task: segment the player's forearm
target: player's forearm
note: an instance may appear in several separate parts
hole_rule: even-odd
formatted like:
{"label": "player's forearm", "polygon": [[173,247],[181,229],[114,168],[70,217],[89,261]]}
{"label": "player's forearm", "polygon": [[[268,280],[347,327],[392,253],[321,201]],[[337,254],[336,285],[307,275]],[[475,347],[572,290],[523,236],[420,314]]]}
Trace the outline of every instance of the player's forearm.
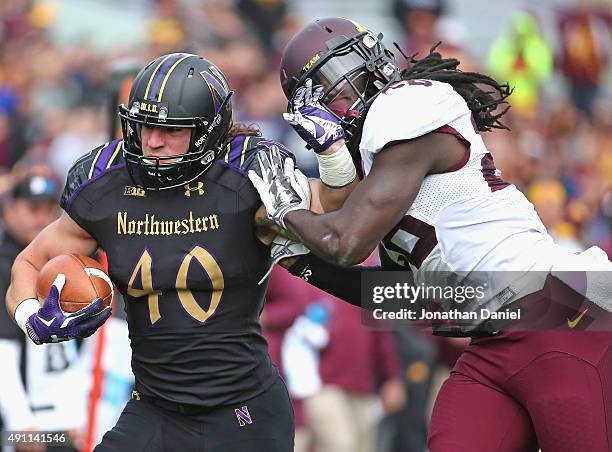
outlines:
{"label": "player's forearm", "polygon": [[16,259],[11,270],[11,283],[7,291],[6,298],[6,308],[13,319],[15,310],[23,300],[31,298],[37,298],[36,291],[36,281],[40,270],[24,257],[22,252]]}
{"label": "player's forearm", "polygon": [[359,234],[353,230],[353,225],[346,216],[337,212],[322,215],[318,215],[306,210],[296,210],[287,214],[284,220],[290,231],[294,233],[304,245],[308,247],[313,253],[334,264],[342,266],[356,265],[364,261],[375,248],[378,241],[366,243],[365,239],[358,241]]}
{"label": "player's forearm", "polygon": [[357,178],[344,187],[331,187],[321,182],[319,190],[319,194],[320,202],[324,212],[331,212],[339,210],[343,205],[345,201],[358,183]]}

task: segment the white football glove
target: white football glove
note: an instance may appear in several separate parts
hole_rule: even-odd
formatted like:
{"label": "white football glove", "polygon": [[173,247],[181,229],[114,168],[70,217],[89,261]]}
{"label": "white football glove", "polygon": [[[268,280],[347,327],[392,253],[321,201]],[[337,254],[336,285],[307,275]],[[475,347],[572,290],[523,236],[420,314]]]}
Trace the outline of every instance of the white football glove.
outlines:
{"label": "white football glove", "polygon": [[310,253],[310,249],[300,242],[295,241],[285,237],[278,235],[273,241],[271,245],[271,256],[274,264],[278,264],[283,259],[303,255]]}
{"label": "white football glove", "polygon": [[260,285],[270,274],[274,265],[279,263],[283,259],[307,254],[311,252],[306,246],[301,243],[279,235],[272,241],[270,252],[273,262],[271,266],[258,283]]}
{"label": "white football glove", "polygon": [[269,152],[265,151],[258,151],[257,158],[262,177],[252,170],[248,171],[248,176],[260,195],[262,202],[266,208],[268,217],[283,228],[287,229],[284,223],[284,218],[287,213],[296,210],[308,210],[310,206],[310,189],[308,180],[300,170],[295,168],[292,157],[282,157],[278,147],[274,145]]}

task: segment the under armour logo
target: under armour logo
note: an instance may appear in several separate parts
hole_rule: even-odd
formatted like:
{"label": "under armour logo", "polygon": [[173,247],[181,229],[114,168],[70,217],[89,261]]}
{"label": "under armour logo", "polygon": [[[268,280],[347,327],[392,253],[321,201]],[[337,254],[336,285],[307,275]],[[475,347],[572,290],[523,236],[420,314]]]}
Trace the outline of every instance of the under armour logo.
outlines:
{"label": "under armour logo", "polygon": [[253,421],[246,405],[238,409],[237,407],[235,410],[235,414],[236,414],[239,425],[242,427],[246,426],[247,424],[251,424],[254,422]]}
{"label": "under armour logo", "polygon": [[189,184],[188,184],[184,186],[185,190],[185,196],[190,197],[192,192],[198,191],[197,192],[199,196],[200,194],[200,196],[204,194],[203,186],[204,186],[203,182],[198,182],[196,187],[190,187]]}

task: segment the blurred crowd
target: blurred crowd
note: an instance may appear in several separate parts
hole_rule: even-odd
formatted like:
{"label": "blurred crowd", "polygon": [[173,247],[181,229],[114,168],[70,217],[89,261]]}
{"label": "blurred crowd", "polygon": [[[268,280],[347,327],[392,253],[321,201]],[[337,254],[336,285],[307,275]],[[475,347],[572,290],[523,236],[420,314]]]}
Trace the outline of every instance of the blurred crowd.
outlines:
{"label": "blurred crowd", "polygon": [[[61,11],[61,2],[50,0],[7,0],[0,3],[0,172],[7,174],[20,158],[47,161],[62,179],[76,158],[108,138],[113,108],[108,91],[113,72],[131,64],[134,68],[161,54],[174,51],[189,51],[205,55],[223,69],[235,90],[236,120],[259,125],[264,134],[294,147],[302,166],[312,174],[317,166],[280,116],[287,104],[279,85],[277,67],[283,46],[303,22],[291,12],[291,1],[282,0],[151,0],[138,2],[151,7],[143,25],[148,44],[137,49],[116,46],[100,51],[85,40],[56,46],[50,32]],[[400,45],[405,55],[424,55],[440,40],[439,52],[461,59],[463,70],[486,71],[501,81],[508,81],[515,89],[510,101],[513,107],[505,120],[512,133],[502,131],[485,135],[504,178],[522,188],[534,202],[553,234],[575,247],[597,244],[612,252],[612,239],[610,235],[612,163],[610,148],[612,124],[612,102],[610,98],[611,13],[604,3],[577,2],[550,12],[556,25],[554,42],[547,42],[536,15],[528,11],[516,11],[491,44],[486,61],[476,62],[466,46],[467,27],[448,13],[442,0],[394,0],[393,15],[406,35]]]}
{"label": "blurred crowd", "polygon": [[[150,14],[143,21],[148,42],[137,49],[119,46],[100,50],[86,40],[58,45],[50,33],[61,13],[61,0],[4,0],[0,2],[0,191],[7,190],[24,166],[46,164],[62,180],[75,160],[116,133],[113,77],[167,52],[184,51],[201,54],[217,64],[226,74],[234,91],[235,121],[257,124],[264,134],[288,145],[298,156],[298,163],[309,175],[316,175],[316,164],[281,117],[287,105],[278,79],[278,64],[283,46],[303,23],[286,0],[140,0]],[[497,130],[484,136],[504,179],[519,186],[533,203],[552,236],[575,251],[599,244],[612,259],[612,96],[610,69],[612,54],[612,12],[598,3],[576,2],[552,11],[555,41],[542,32],[539,15],[528,10],[516,11],[490,44],[486,59],[477,62],[466,45],[467,27],[451,15],[442,0],[395,0],[388,14],[396,18],[404,34],[400,47],[405,55],[424,55],[440,41],[437,51],[461,60],[461,69],[488,73],[514,87],[510,111],[502,120],[512,132]],[[436,387],[435,369],[452,365],[465,342],[433,339],[414,330],[371,334],[362,328],[358,310],[310,289],[276,269],[270,283],[269,305],[264,311],[261,321],[270,339],[272,357],[284,373],[296,401],[299,441],[303,451],[378,450],[382,452],[423,451],[427,408]],[[311,371],[313,377],[305,382],[291,380],[291,371],[299,376]],[[362,426],[373,424],[379,428],[379,436]]]}

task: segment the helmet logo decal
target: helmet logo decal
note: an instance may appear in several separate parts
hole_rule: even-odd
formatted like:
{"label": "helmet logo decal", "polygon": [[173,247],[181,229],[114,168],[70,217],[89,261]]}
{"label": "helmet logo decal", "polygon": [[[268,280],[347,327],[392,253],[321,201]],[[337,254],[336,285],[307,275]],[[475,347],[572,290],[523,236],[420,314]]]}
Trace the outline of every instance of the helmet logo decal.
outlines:
{"label": "helmet logo decal", "polygon": [[207,132],[202,135],[198,139],[194,144],[195,147],[198,148],[203,144],[208,136]]}
{"label": "helmet logo decal", "polygon": [[212,123],[209,125],[208,129],[207,129],[209,133],[212,132],[213,129],[220,124],[221,120],[221,115],[218,113],[213,119]]}
{"label": "helmet logo decal", "polygon": [[203,144],[208,137],[208,136],[215,128],[215,127],[219,125],[221,121],[221,116],[218,112],[213,119],[212,123],[209,124],[207,121],[201,121],[204,126],[208,125],[208,128],[207,128],[205,133],[201,135],[198,139],[194,144],[195,147],[198,148]]}
{"label": "helmet logo decal", "polygon": [[156,103],[149,103],[141,102],[139,108],[140,112],[151,113],[158,113],[158,104]]}
{"label": "helmet logo decal", "polygon": [[211,66],[209,70],[201,71],[200,74],[208,86],[214,102],[215,112],[219,112],[221,105],[228,94],[229,88],[224,79],[215,68]]}
{"label": "helmet logo decal", "polygon": [[224,75],[214,66],[210,66],[209,70],[218,80],[222,85],[226,93],[230,91],[229,86],[226,81]]}
{"label": "helmet logo decal", "polygon": [[320,58],[320,54],[317,54],[313,57],[303,66],[302,71],[308,71]]}

